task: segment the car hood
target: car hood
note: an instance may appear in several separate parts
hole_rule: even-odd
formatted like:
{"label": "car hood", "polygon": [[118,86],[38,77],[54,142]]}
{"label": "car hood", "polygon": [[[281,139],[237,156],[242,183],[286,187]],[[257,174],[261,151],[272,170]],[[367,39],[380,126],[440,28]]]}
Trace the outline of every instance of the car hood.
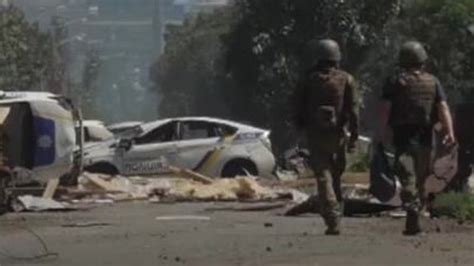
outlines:
{"label": "car hood", "polygon": [[92,157],[100,157],[114,154],[116,149],[117,146],[118,148],[119,139],[112,138],[112,139],[107,140],[99,142],[95,142],[85,143],[84,146],[84,156],[86,159]]}

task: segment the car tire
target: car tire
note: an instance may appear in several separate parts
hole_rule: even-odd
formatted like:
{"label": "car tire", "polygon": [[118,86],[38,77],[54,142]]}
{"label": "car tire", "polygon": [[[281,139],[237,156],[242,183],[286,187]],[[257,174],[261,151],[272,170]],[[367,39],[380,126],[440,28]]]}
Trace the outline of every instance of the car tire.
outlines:
{"label": "car tire", "polygon": [[254,176],[258,176],[258,171],[256,166],[252,161],[243,159],[239,159],[228,162],[223,168],[221,176],[224,177],[231,178],[239,176],[246,176],[250,175]]}
{"label": "car tire", "polygon": [[84,168],[86,172],[101,174],[109,175],[114,176],[119,174],[119,173],[116,167],[108,163],[98,163]]}

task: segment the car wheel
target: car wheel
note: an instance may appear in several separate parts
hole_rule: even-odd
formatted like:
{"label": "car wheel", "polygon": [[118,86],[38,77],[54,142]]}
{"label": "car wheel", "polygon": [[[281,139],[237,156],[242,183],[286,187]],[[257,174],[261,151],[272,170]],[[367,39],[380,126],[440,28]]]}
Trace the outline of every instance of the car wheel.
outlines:
{"label": "car wheel", "polygon": [[84,168],[86,172],[101,174],[110,175],[112,176],[117,175],[119,174],[117,168],[110,164],[106,163],[99,163]]}
{"label": "car wheel", "polygon": [[226,164],[222,172],[221,176],[224,177],[230,177],[245,176],[249,175],[256,176],[258,175],[258,171],[256,166],[253,162],[249,160],[240,159],[238,160],[233,160]]}

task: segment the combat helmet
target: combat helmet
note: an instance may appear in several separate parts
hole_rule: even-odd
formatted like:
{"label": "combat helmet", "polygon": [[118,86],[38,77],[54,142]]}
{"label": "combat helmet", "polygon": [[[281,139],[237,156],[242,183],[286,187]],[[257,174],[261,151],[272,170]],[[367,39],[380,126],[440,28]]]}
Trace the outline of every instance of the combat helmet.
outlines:
{"label": "combat helmet", "polygon": [[342,54],[339,46],[337,42],[331,39],[324,39],[320,40],[312,40],[308,42],[307,49],[307,59],[311,62],[312,66],[316,65],[318,62],[325,61],[339,62],[342,58]]}
{"label": "combat helmet", "polygon": [[399,58],[399,62],[401,66],[419,65],[425,63],[428,58],[428,55],[425,49],[421,43],[416,41],[408,41],[403,44],[400,51]]}

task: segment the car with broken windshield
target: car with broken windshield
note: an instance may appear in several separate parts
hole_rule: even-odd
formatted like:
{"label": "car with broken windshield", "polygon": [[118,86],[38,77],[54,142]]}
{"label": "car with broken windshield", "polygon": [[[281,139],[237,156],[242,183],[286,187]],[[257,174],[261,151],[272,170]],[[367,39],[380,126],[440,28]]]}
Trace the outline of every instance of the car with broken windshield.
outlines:
{"label": "car with broken windshield", "polygon": [[243,124],[226,120],[206,117],[189,117],[185,118],[165,119],[138,125],[126,137],[109,140],[87,148],[84,154],[85,169],[90,172],[110,174],[131,175],[148,175],[165,174],[169,172],[170,166],[192,170],[213,177],[232,177],[240,175],[249,175],[265,177],[271,176],[275,167],[275,159],[271,149],[270,132],[266,130]]}

